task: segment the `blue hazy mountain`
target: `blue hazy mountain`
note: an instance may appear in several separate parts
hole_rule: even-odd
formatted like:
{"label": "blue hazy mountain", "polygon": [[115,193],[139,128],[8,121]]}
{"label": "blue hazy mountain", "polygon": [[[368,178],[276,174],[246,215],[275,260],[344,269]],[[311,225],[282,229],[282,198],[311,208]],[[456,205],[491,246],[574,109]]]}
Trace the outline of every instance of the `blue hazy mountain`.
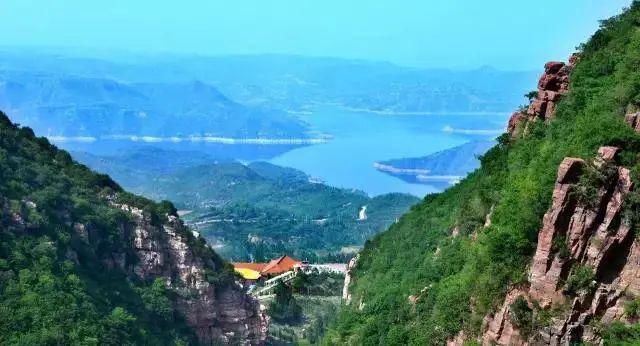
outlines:
{"label": "blue hazy mountain", "polygon": [[418,183],[441,186],[443,188],[458,181],[480,166],[479,157],[488,151],[491,147],[495,145],[495,141],[472,141],[462,145],[428,155],[423,157],[413,158],[402,158],[377,162],[373,165],[378,170],[412,183]]}
{"label": "blue hazy mountain", "polygon": [[422,69],[403,67],[388,63],[332,58],[321,58],[281,55],[230,56],[216,57],[178,55],[148,56],[126,55],[105,55],[95,58],[83,58],[31,51],[26,52],[8,51],[0,52],[0,70],[22,70],[46,72],[56,71],[61,74],[114,79],[136,83],[183,83],[199,80],[215,87],[234,100],[245,105],[257,105],[295,111],[303,111],[321,104],[331,104],[351,108],[372,110],[382,112],[506,112],[522,101],[522,90],[526,90],[536,81],[537,73],[532,71],[503,71],[490,67],[464,71],[441,69]]}
{"label": "blue hazy mountain", "polygon": [[153,136],[160,137],[183,136],[196,136],[250,138],[307,138],[307,127],[302,121],[284,112],[264,107],[247,107],[231,100],[214,87],[203,82],[145,83],[122,82],[112,79],[43,72],[14,71],[0,71],[0,107],[12,111],[15,120],[49,136],[91,136]]}

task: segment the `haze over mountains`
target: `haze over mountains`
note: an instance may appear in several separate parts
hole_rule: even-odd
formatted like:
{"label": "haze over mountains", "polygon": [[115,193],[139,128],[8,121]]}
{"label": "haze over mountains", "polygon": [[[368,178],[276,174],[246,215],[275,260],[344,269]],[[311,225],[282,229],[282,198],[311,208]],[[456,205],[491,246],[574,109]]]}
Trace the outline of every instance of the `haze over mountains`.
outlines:
{"label": "haze over mountains", "polygon": [[[15,120],[73,151],[74,157],[97,171],[110,174],[126,188],[155,200],[169,199],[182,209],[193,211],[188,220],[200,228],[223,255],[243,259],[274,256],[283,251],[311,258],[319,256],[339,256],[343,248],[360,247],[368,237],[385,228],[417,201],[413,196],[398,194],[384,194],[372,199],[363,192],[319,184],[304,172],[264,163],[240,164],[236,160],[255,161],[269,159],[303,146],[317,145],[352,132],[354,124],[341,126],[339,121],[327,132],[315,127],[317,117],[341,117],[340,113],[325,110],[336,109],[345,112],[364,112],[359,121],[375,123],[385,117],[398,117],[396,136],[403,136],[422,122],[445,114],[451,127],[472,125],[489,126],[484,117],[500,114],[492,123],[501,123],[504,111],[519,103],[526,85],[531,85],[535,77],[534,72],[502,71],[488,67],[468,71],[426,70],[402,67],[387,63],[327,58],[275,55],[213,57],[168,55],[160,56],[114,55],[90,58],[39,51],[0,51],[0,108],[11,112]],[[391,160],[395,168],[428,169],[434,175],[463,176],[478,166],[474,155],[483,153],[488,147],[468,144],[435,155],[435,160]],[[395,174],[409,184],[428,183],[438,190],[447,187],[453,181],[436,181]],[[487,138],[484,134],[479,138],[451,131],[445,132],[436,124],[437,136],[449,136],[452,143]],[[356,143],[346,140],[331,150],[347,151]],[[398,140],[371,132],[374,141]],[[368,219],[357,221],[362,208],[367,208]],[[328,161],[321,163],[331,170],[342,169]],[[426,147],[416,153],[431,152]],[[373,160],[363,166],[371,168]],[[426,137],[424,143],[434,142]]]}
{"label": "haze over mountains", "polygon": [[39,132],[54,137],[87,137],[86,140],[94,140],[99,137],[138,136],[151,136],[160,139],[171,137],[175,140],[193,137],[270,138],[307,138],[305,123],[281,111],[240,105],[224,96],[213,86],[200,82],[166,83],[129,83],[103,78],[62,75],[52,72],[14,71],[0,71],[0,107],[14,111],[19,121],[32,127]]}
{"label": "haze over mountains", "polygon": [[[512,107],[522,99],[522,90],[535,78],[532,72],[506,72],[487,67],[471,71],[425,70],[402,67],[387,63],[339,59],[276,55],[214,57],[190,56],[137,56],[127,55],[86,58],[43,51],[14,51],[0,52],[0,108],[11,112],[14,120],[72,151],[75,158],[97,171],[111,174],[121,186],[156,200],[168,199],[192,213],[186,217],[227,258],[245,259],[267,259],[284,252],[307,258],[343,258],[362,245],[367,238],[384,229],[419,199],[405,194],[382,194],[373,198],[348,186],[338,188],[325,185],[301,171],[255,161],[269,159],[303,146],[316,145],[353,132],[353,122],[341,126],[339,120],[326,132],[314,126],[318,117],[344,117],[338,112],[361,112],[361,121],[376,123],[386,117],[393,122],[398,137],[410,131],[424,133],[414,127],[434,116],[447,115],[446,123],[456,127],[456,118],[471,117],[460,122],[460,126],[489,126],[477,113],[489,118]],[[451,166],[462,176],[475,167],[475,158],[463,149]],[[466,135],[443,131],[437,124],[434,129],[441,136],[449,136],[452,143],[464,141]],[[354,142],[348,139],[332,150],[348,151]],[[374,141],[396,140],[371,132]],[[330,170],[341,170],[329,160],[321,163]],[[431,182],[436,190],[448,185]],[[370,169],[374,161],[367,161],[364,166]],[[416,152],[431,152],[426,147]],[[353,155],[354,161],[364,155]],[[348,172],[356,177],[360,172]]]}
{"label": "haze over mountains", "polygon": [[[16,122],[30,127],[66,149],[104,155],[139,149],[148,144],[167,150],[179,150],[188,155],[201,152],[216,160],[269,160],[297,148],[331,141],[337,135],[351,134],[353,125],[346,122],[343,127],[334,122],[330,129],[317,127],[319,117],[341,117],[340,112],[361,112],[372,115],[366,121],[377,121],[376,116],[417,116],[433,117],[456,114],[446,124],[452,128],[474,126],[470,131],[484,131],[494,123],[503,123],[504,112],[520,103],[524,92],[535,79],[535,73],[528,71],[502,71],[489,67],[465,71],[408,68],[381,62],[279,55],[207,57],[203,56],[106,54],[84,57],[52,50],[5,50],[0,53],[0,108],[11,113]],[[416,131],[422,120],[417,118],[414,125],[407,118],[399,119],[401,131]],[[457,144],[467,140],[464,133],[448,132],[449,142]],[[366,162],[361,167],[371,167],[375,161],[396,157],[381,152],[381,157]],[[437,146],[432,149],[426,146],[415,154],[427,155],[443,148]],[[367,133],[375,141],[398,140]],[[490,118],[494,113],[500,115],[493,122]],[[459,169],[461,176],[469,170]],[[473,115],[486,115],[475,120]]]}
{"label": "haze over mountains", "polygon": [[51,73],[96,78],[104,78],[132,83],[188,83],[198,80],[214,86],[230,98],[245,105],[265,105],[271,108],[300,111],[319,104],[336,104],[346,107],[367,109],[385,112],[503,112],[513,106],[513,102],[521,102],[521,93],[535,78],[535,71],[503,71],[490,67],[466,71],[406,68],[387,63],[333,58],[320,58],[280,55],[234,56],[214,57],[168,55],[164,56],[113,56],[101,58],[81,58],[37,51],[8,51],[0,52],[0,70],[12,70]]}
{"label": "haze over mountains", "polygon": [[480,165],[478,158],[485,153],[496,144],[495,141],[483,140],[475,140],[467,143],[422,157],[414,158],[401,158],[382,161],[374,163],[374,167],[378,170],[399,178],[413,183],[436,184],[445,188],[456,183],[468,173],[478,168]]}
{"label": "haze over mountains", "polygon": [[[3,0],[0,7],[0,71],[0,345],[517,345],[640,345],[640,0],[510,2],[506,1],[295,1],[48,1]],[[629,4],[629,8],[608,20],[598,20]],[[600,29],[584,45],[579,43],[599,25]]]}

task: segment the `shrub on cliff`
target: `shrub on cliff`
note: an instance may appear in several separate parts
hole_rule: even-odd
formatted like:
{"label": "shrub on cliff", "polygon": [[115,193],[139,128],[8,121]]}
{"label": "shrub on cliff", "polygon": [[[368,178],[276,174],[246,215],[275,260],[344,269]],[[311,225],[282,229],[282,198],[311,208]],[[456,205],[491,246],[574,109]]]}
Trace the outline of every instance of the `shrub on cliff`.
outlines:
{"label": "shrub on cliff", "polygon": [[299,321],[302,316],[302,309],[293,296],[291,287],[285,285],[282,281],[278,281],[277,285],[275,288],[275,296],[269,307],[269,314],[275,321],[286,323],[294,323]]}
{"label": "shrub on cliff", "polygon": [[524,297],[520,296],[510,305],[510,318],[513,324],[519,328],[522,335],[526,337],[531,333],[533,324],[533,310],[529,306],[527,301]]}
{"label": "shrub on cliff", "polygon": [[567,280],[565,285],[565,289],[568,294],[575,295],[583,293],[588,293],[593,287],[595,276],[593,270],[590,266],[584,265],[578,265],[572,269],[571,274]]}
{"label": "shrub on cliff", "polygon": [[609,345],[613,346],[638,345],[638,340],[640,340],[640,325],[638,324],[633,325],[629,326],[619,321],[615,321],[612,323],[602,331],[603,337],[603,344],[609,346]]}
{"label": "shrub on cliff", "polygon": [[[107,176],[94,173],[84,166],[72,161],[69,154],[52,146],[45,138],[36,138],[31,130],[13,125],[4,114],[0,112],[0,344],[47,345],[106,345],[139,344],[157,345],[195,343],[195,336],[176,312],[171,301],[172,295],[162,281],[146,282],[128,276],[125,272],[105,264],[115,252],[123,252],[129,265],[133,262],[133,249],[125,230],[131,225],[130,215],[110,206],[108,198],[120,198],[139,208],[145,208],[158,220],[166,221],[166,215],[175,211],[169,203],[156,204],[151,201],[126,193]],[[75,228],[73,224],[82,224],[87,234]],[[215,256],[209,248],[210,258]],[[191,234],[183,230],[185,237]]]}

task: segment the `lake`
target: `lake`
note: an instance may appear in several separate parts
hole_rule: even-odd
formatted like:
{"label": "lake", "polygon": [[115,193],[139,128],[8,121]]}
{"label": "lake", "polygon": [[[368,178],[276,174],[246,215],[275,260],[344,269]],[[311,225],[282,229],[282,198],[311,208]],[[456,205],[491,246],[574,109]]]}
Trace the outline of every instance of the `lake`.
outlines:
{"label": "lake", "polygon": [[168,141],[158,142],[139,140],[129,140],[101,139],[94,142],[53,142],[61,147],[73,151],[83,151],[103,155],[114,155],[142,147],[153,146],[187,153],[195,151],[207,153],[217,160],[235,159],[245,162],[265,160],[279,165],[296,168],[332,186],[359,189],[373,196],[390,192],[403,192],[421,196],[442,190],[442,185],[428,185],[407,182],[376,170],[373,166],[374,162],[391,159],[423,156],[456,146],[472,140],[492,138],[503,131],[509,114],[429,114],[393,115],[362,111],[347,110],[334,107],[324,107],[299,117],[308,122],[314,133],[327,134],[332,138],[325,143],[312,145],[259,145],[242,143],[230,144],[185,141],[179,142]]}
{"label": "lake", "polygon": [[333,186],[360,189],[373,196],[390,192],[404,192],[420,196],[441,190],[434,186],[419,184],[412,184],[378,171],[373,166],[374,162],[383,160],[408,157],[420,157],[462,144],[474,139],[495,137],[505,127],[509,114],[447,114],[399,115],[381,114],[370,112],[345,110],[334,108],[326,108],[317,110],[304,118],[314,130],[332,135],[333,139],[327,143],[297,148],[277,156],[269,161],[275,164],[296,168]]}

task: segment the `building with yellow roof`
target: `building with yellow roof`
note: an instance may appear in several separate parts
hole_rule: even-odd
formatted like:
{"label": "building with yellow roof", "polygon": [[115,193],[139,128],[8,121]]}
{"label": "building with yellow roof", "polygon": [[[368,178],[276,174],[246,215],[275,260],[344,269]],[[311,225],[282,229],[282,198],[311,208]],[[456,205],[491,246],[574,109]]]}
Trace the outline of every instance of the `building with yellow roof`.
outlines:
{"label": "building with yellow roof", "polygon": [[261,273],[258,271],[248,268],[241,268],[235,267],[234,270],[241,276],[246,280],[257,280],[261,277]]}

